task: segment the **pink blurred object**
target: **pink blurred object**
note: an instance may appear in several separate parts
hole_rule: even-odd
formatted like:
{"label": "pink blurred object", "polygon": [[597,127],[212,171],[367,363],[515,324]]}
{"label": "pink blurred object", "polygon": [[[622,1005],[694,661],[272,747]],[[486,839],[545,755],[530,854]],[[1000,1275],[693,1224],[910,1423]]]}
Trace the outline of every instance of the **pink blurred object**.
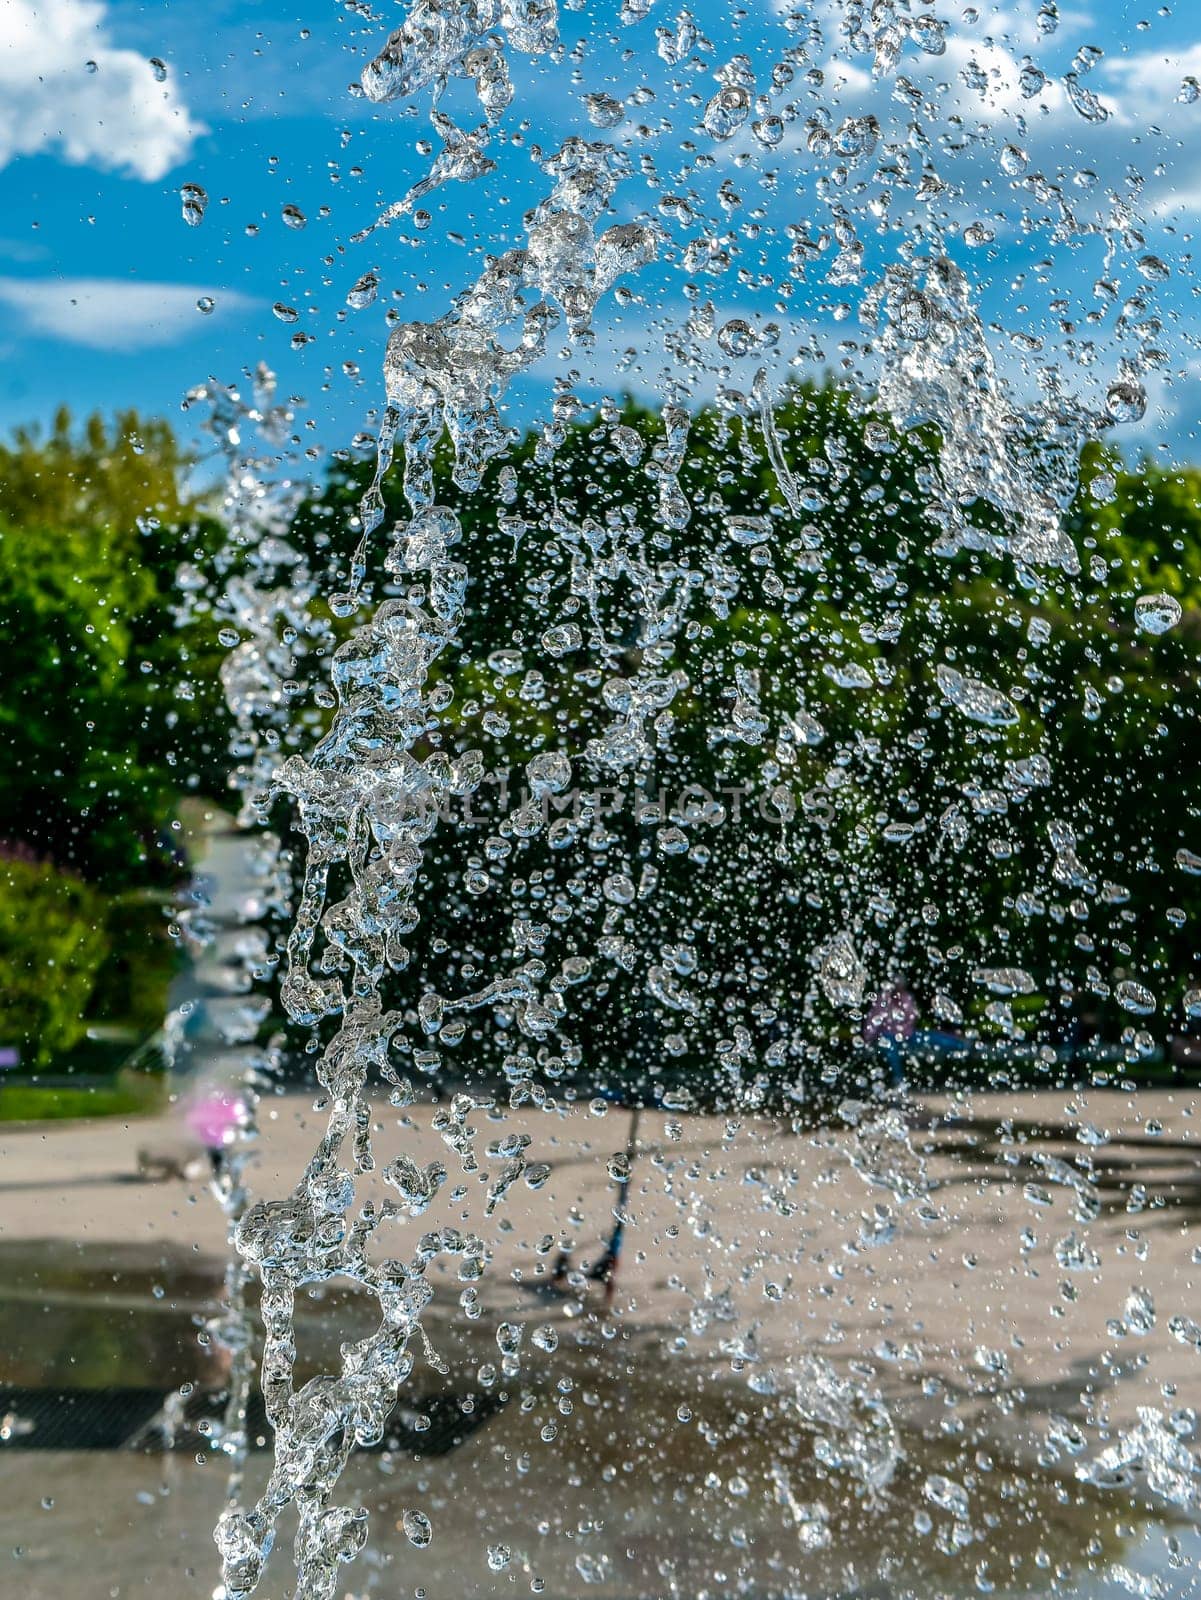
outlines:
{"label": "pink blurred object", "polygon": [[213,1089],[192,1100],[185,1111],[185,1120],[189,1128],[208,1149],[219,1149],[229,1143],[234,1133],[244,1120],[245,1108],[243,1101],[229,1091]]}
{"label": "pink blurred object", "polygon": [[907,1041],[916,1028],[917,1012],[915,1001],[907,989],[898,986],[887,991],[876,1000],[868,1011],[864,1026],[863,1035],[866,1042],[873,1043],[879,1039]]}

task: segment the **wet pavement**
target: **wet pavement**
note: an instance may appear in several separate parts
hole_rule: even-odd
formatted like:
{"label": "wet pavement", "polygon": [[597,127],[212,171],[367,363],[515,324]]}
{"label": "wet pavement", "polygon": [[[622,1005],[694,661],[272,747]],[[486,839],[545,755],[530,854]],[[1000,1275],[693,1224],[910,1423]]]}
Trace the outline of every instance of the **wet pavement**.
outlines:
{"label": "wet pavement", "polygon": [[[1132,1594],[1193,1594],[1201,1539],[1190,1525],[1041,1470],[1017,1469],[996,1455],[964,1472],[953,1444],[901,1435],[904,1456],[887,1490],[873,1496],[851,1492],[836,1472],[815,1461],[811,1436],[747,1413],[743,1398],[714,1387],[687,1427],[679,1423],[662,1386],[646,1388],[623,1379],[626,1351],[607,1349],[553,1441],[545,1441],[549,1398],[524,1414],[510,1407],[452,1454],[424,1463],[364,1456],[348,1469],[345,1499],[371,1507],[371,1547],[347,1573],[348,1595],[596,1595],[600,1597],[758,1595],[975,1596],[978,1592],[1113,1600]],[[217,1466],[185,1455],[44,1454],[23,1457],[23,1470],[4,1473],[1,1521],[19,1593],[28,1600],[81,1596],[208,1596],[217,1577],[209,1530],[222,1505]],[[970,1499],[967,1522],[932,1503],[924,1488],[933,1476],[953,1473]],[[435,1533],[427,1550],[412,1549],[399,1527],[406,1508],[428,1515]],[[274,1597],[288,1592],[283,1571],[264,1591]],[[251,1486],[260,1486],[266,1465],[260,1457],[250,1469]]]}
{"label": "wet pavement", "polygon": [[[563,1296],[550,1282],[560,1245],[571,1245],[575,1266],[597,1259],[612,1229],[617,1188],[606,1163],[627,1144],[629,1111],[474,1112],[481,1148],[504,1132],[526,1131],[551,1174],[536,1192],[519,1185],[490,1225],[474,1178],[445,1191],[419,1223],[389,1225],[388,1254],[441,1223],[480,1227],[495,1250],[474,1319],[461,1309],[459,1284],[437,1273],[429,1331],[452,1379],[419,1364],[404,1398],[410,1413],[486,1394],[489,1414],[454,1448],[416,1460],[405,1444],[352,1463],[349,1490],[372,1510],[372,1551],[347,1571],[347,1593],[512,1594],[627,1596],[1045,1593],[1182,1597],[1195,1592],[1200,1485],[1190,1411],[1201,1407],[1200,1176],[1191,1093],[1068,1092],[926,1100],[898,1111],[850,1106],[831,1128],[643,1112],[611,1307],[597,1284]],[[0,1128],[0,1382],[33,1390],[220,1389],[221,1371],[201,1327],[219,1295],[224,1221],[200,1178],[139,1179],[148,1152],[189,1164],[187,1136],[171,1114],[139,1121]],[[29,1600],[110,1594],[210,1595],[217,1579],[209,1530],[223,1500],[221,1463],[200,1432],[173,1453],[44,1450],[13,1415],[0,1449],[0,1537]],[[252,1180],[258,1193],[283,1194],[303,1168],[322,1121],[305,1094],[271,1101]],[[301,1375],[328,1369],[343,1338],[372,1326],[371,1304],[331,1286],[303,1297],[298,1321]],[[376,1145],[426,1161],[449,1156],[424,1106],[402,1115],[380,1102]],[[525,1327],[521,1373],[499,1378],[496,1327],[505,1319]],[[397,1524],[408,1506],[426,1512],[436,1533],[427,1551],[410,1548]],[[287,1592],[284,1554],[268,1590]]]}

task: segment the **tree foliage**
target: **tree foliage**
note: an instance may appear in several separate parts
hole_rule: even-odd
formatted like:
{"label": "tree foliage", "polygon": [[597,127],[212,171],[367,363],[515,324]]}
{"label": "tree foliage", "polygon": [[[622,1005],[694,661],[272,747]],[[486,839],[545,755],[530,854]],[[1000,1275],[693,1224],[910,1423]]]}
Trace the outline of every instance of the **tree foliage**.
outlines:
{"label": "tree foliage", "polygon": [[[693,416],[681,482],[693,512],[681,527],[660,516],[663,423],[635,404],[525,437],[472,495],[455,488],[448,445],[437,451],[438,497],[459,515],[472,583],[459,649],[439,659],[438,707],[414,755],[479,749],[497,782],[434,836],[423,867],[423,933],[391,999],[410,1007],[425,984],[452,995],[524,961],[592,963],[569,997],[578,1056],[601,1075],[653,1054],[706,1069],[741,1052],[782,1065],[847,1031],[820,981],[821,952],[848,933],[873,985],[909,981],[928,1017],[1058,1040],[1093,1013],[1115,1034],[1127,1022],[1113,995],[1129,979],[1155,992],[1157,1030],[1179,1027],[1181,994],[1198,981],[1197,647],[1201,634],[1201,472],[1122,464],[1092,447],[1066,524],[1081,569],[1028,571],[1014,563],[994,512],[977,503],[954,538],[938,493],[937,438],[898,434],[860,398],[827,386],[799,386],[776,411],[781,447],[801,496],[788,503],[759,422],[712,407]],[[75,429],[64,412],[46,437],[25,431],[0,450],[0,634],[8,669],[0,716],[11,776],[0,802],[0,836],[112,890],[170,873],[162,832],[182,792],[223,793],[229,728],[220,705],[217,606],[177,623],[177,571],[185,561],[220,585],[236,567],[211,561],[223,535],[169,426],[128,416]],[[289,537],[317,570],[347,567],[370,463],[344,455],[299,507]],[[546,749],[571,756],[576,789],[620,791],[570,835],[517,822],[525,762]],[[628,680],[651,669],[668,682],[651,764],[615,776],[596,753]],[[520,1044],[504,1011],[464,1032],[460,1054],[490,1073]],[[946,688],[956,677],[997,689],[1015,714],[992,725],[962,714]],[[1149,592],[1173,596],[1184,607],[1180,625],[1157,637],[1135,626],[1135,601]],[[624,873],[635,885],[637,916],[622,920],[604,883]],[[980,971],[1030,973],[1032,995],[1001,995]],[[316,739],[325,709],[298,706],[293,746]],[[372,601],[401,591],[383,574],[383,544],[371,551]],[[391,521],[405,519],[396,475],[383,486]],[[653,638],[640,619],[649,609],[668,619]],[[638,925],[631,945],[610,938],[617,925]]]}
{"label": "tree foliage", "polygon": [[166,423],[123,414],[109,426],[95,416],[77,431],[64,409],[46,436],[22,429],[0,449],[0,644],[6,666],[0,700],[0,742],[8,775],[0,797],[0,837],[25,841],[38,853],[113,889],[169,875],[172,868],[165,832],[178,794],[194,779],[210,787],[224,746],[214,640],[207,658],[195,659],[201,642],[177,627],[174,614],[176,568],[193,546],[210,547],[218,530],[186,483],[193,463]]}
{"label": "tree foliage", "polygon": [[29,861],[13,855],[0,855],[0,1044],[19,1047],[22,1065],[43,1067],[84,1038],[88,1009],[99,973],[109,953],[105,898],[78,878],[43,862]]}
{"label": "tree foliage", "polygon": [[[989,506],[966,506],[967,531],[951,541],[937,493],[937,438],[897,434],[861,400],[828,387],[800,387],[776,414],[785,455],[807,503],[788,507],[758,424],[711,409],[694,417],[682,482],[694,510],[686,528],[666,528],[657,511],[660,420],[636,406],[562,430],[550,468],[534,434],[470,496],[455,489],[446,453],[439,458],[439,497],[460,516],[472,583],[461,651],[445,659],[446,701],[418,754],[477,748],[519,797],[524,761],[543,748],[570,754],[579,786],[628,785],[620,810],[587,824],[566,851],[504,818],[442,829],[427,851],[418,974],[396,979],[397,1003],[428,985],[451,995],[526,960],[589,960],[591,975],[568,995],[572,1034],[590,1071],[619,1072],[648,1054],[706,1071],[738,1054],[779,1063],[824,1051],[845,1028],[819,980],[820,953],[846,931],[867,968],[869,989],[908,981],[929,1020],[1059,1043],[1084,1029],[1132,1025],[1113,996],[1130,979],[1156,994],[1158,1013],[1138,1026],[1179,1031],[1181,995],[1198,979],[1199,884],[1178,862],[1198,850],[1197,643],[1201,633],[1201,473],[1121,465],[1096,448],[1082,462],[1082,488],[1067,518],[1080,572],[1020,568]],[[653,770],[613,780],[590,753],[621,693],[605,685],[637,670],[645,596],[677,580],[692,585],[655,657],[659,672],[687,677],[659,722]],[[297,523],[328,538],[349,527],[368,469],[344,463]],[[963,715],[946,692],[947,670],[1005,695],[1013,721],[993,726]],[[456,1048],[491,1072],[524,1044],[502,1014],[499,1031],[481,1021]],[[1149,591],[1174,595],[1185,608],[1181,625],[1157,638],[1136,628],[1134,602]],[[618,870],[635,882],[636,915],[620,918],[603,885]],[[691,810],[646,821],[659,791],[678,801],[691,784],[701,792]],[[606,931],[619,924],[634,947],[604,958]],[[688,971],[657,983],[670,946]],[[676,826],[687,848],[664,850],[662,826]],[[735,530],[766,515],[762,539]],[[389,513],[406,514],[392,487]]]}
{"label": "tree foliage", "polygon": [[126,413],[107,423],[95,415],[77,428],[64,408],[46,434],[24,428],[0,446],[0,648],[4,663],[0,733],[6,780],[0,788],[0,889],[5,1041],[26,1040],[25,1060],[40,1064],[79,1045],[103,969],[105,993],[95,999],[120,1021],[150,1028],[163,1013],[170,970],[164,918],[138,899],[179,879],[183,864],[171,827],[182,793],[216,788],[225,758],[226,731],[217,676],[218,644],[176,624],[176,571],[183,557],[211,550],[221,531],[189,483],[195,464],[167,424]]}

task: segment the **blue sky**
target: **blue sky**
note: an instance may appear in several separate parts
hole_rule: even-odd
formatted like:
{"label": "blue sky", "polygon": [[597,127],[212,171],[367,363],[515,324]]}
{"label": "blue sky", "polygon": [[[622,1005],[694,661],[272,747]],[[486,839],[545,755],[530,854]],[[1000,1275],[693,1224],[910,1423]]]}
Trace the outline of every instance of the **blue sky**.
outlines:
{"label": "blue sky", "polygon": [[[696,0],[692,9],[714,47],[691,73],[668,67],[655,52],[655,30],[676,16],[679,0],[657,0],[646,20],[621,27],[619,0],[561,9],[562,61],[512,59],[517,95],[491,142],[497,173],[434,194],[428,229],[405,220],[355,245],[351,238],[426,171],[427,103],[375,106],[347,91],[406,8],[272,0],[155,0],[5,0],[0,15],[0,427],[46,417],[64,400],[80,411],[130,406],[178,418],[184,391],[211,375],[228,382],[262,358],[277,368],[283,390],[304,398],[315,450],[345,445],[377,406],[388,307],[408,318],[438,316],[477,275],[483,253],[523,243],[522,213],[547,190],[530,149],[576,132],[625,144],[635,168],[614,202],[619,219],[653,213],[660,192],[678,187],[739,241],[725,273],[691,273],[680,260],[689,229],[670,220],[667,260],[599,314],[596,349],[546,358],[512,393],[516,421],[544,412],[556,371],[574,370],[580,395],[660,383],[662,328],[687,313],[689,281],[714,301],[718,324],[736,313],[781,328],[769,358],[780,371],[858,365],[858,306],[868,281],[899,249],[909,223],[897,209],[891,232],[867,236],[864,283],[835,288],[809,269],[777,311],[791,225],[828,229],[831,214],[800,133],[811,101],[897,125],[898,100],[836,36],[836,0],[805,8],[827,24],[810,60],[825,81],[807,96],[798,80],[776,99],[801,107],[780,150],[764,153],[747,134],[715,147],[694,130],[717,67],[744,51],[761,88],[796,33],[784,30],[782,0],[745,0],[741,10]],[[938,8],[949,20],[947,53],[935,58],[908,47],[897,67],[937,107],[938,171],[955,193],[944,209],[954,223],[983,219],[996,237],[983,247],[954,246],[974,279],[997,363],[1020,391],[1032,387],[1031,370],[1067,348],[1073,385],[1093,405],[1132,337],[1096,297],[1098,276],[1119,283],[1118,301],[1139,285],[1137,262],[1152,254],[1172,267],[1135,342],[1154,346],[1147,418],[1118,434],[1132,450],[1163,446],[1189,458],[1201,394],[1198,298],[1191,260],[1193,219],[1201,196],[1201,102],[1178,97],[1186,77],[1201,77],[1201,17],[1147,0],[1060,4],[1057,30],[1039,31],[1039,0]],[[1011,138],[1089,221],[1138,168],[1142,242],[1108,264],[1100,235],[1064,242],[1043,226],[1015,225],[1029,194],[997,176],[998,153]],[[580,96],[598,88],[626,100],[626,121],[607,134],[590,126]],[[1074,69],[1110,114],[1093,123],[1072,104],[1063,77]],[[345,293],[367,268],[379,269],[382,293],[366,311],[348,310]],[[1048,86],[1031,102],[1017,92],[1017,74],[1027,53],[1047,72]],[[179,188],[200,183],[210,199],[200,227],[183,222]],[[718,358],[696,392],[742,381],[745,371]],[[477,122],[472,96],[459,85],[444,102],[463,128]],[[1081,46],[1104,52],[1079,74]],[[285,325],[271,311],[277,301],[299,314]],[[646,155],[656,164],[654,183],[637,170]],[[304,214],[301,229],[284,221],[287,205]],[[713,159],[697,172],[689,143]],[[721,185],[741,203],[722,207]]]}

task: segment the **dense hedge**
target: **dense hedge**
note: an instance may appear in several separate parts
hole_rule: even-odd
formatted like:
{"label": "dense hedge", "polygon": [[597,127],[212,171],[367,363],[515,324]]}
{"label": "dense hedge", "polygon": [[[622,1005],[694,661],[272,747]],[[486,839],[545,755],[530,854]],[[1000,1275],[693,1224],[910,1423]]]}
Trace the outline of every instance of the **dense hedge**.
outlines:
{"label": "dense hedge", "polygon": [[19,1048],[22,1065],[44,1067],[58,1055],[69,1051],[83,1039],[97,979],[110,953],[106,897],[80,879],[47,863],[0,854],[0,1045]]}

